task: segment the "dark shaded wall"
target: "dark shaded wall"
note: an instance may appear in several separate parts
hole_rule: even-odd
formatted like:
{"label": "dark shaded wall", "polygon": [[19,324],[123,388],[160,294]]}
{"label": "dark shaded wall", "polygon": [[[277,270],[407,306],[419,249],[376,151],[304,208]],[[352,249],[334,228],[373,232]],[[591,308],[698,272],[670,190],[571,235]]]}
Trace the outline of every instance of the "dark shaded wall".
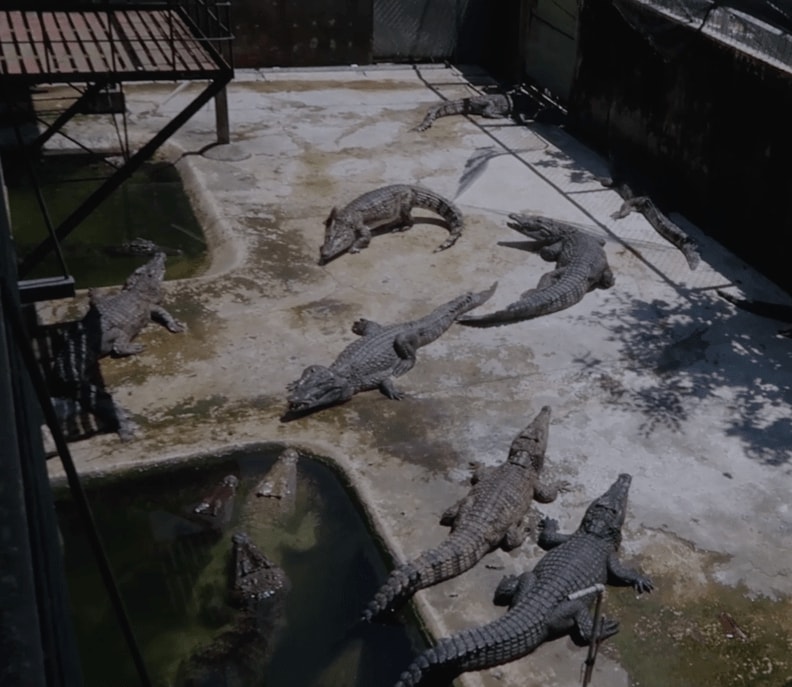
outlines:
{"label": "dark shaded wall", "polygon": [[658,34],[674,50],[658,52],[642,34],[631,27],[608,1],[581,0],[577,67],[569,104],[569,129],[602,152],[612,153],[619,161],[660,183],[672,210],[677,210],[792,293],[792,274],[784,241],[792,229],[792,81],[790,74],[687,29],[669,26]]}
{"label": "dark shaded wall", "polygon": [[235,66],[243,68],[310,66],[354,64],[367,64],[372,62],[372,0],[232,0],[232,22],[235,38],[233,51]]}

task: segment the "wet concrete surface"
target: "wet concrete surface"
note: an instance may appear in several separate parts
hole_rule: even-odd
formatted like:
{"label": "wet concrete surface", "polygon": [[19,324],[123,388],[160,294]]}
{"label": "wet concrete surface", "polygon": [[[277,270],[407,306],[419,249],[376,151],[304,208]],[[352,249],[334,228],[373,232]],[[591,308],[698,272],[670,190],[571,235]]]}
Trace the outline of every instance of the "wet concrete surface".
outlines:
{"label": "wet concrete surface", "polygon": [[[142,427],[137,440],[124,444],[114,436],[99,436],[71,446],[83,474],[135,467],[196,454],[209,456],[256,442],[282,442],[334,458],[355,486],[375,527],[398,559],[414,555],[446,537],[439,515],[467,491],[471,463],[496,464],[505,458],[511,440],[546,403],[554,408],[546,471],[572,485],[555,503],[537,507],[571,532],[588,504],[622,471],[634,475],[622,557],[658,579],[656,596],[637,599],[629,589],[609,589],[604,612],[622,618],[621,633],[606,643],[597,661],[593,685],[782,685],[792,677],[789,661],[792,554],[790,411],[792,341],[775,336],[779,323],[738,311],[714,292],[734,284],[750,297],[785,302],[785,294],[682,218],[675,217],[701,243],[702,263],[697,272],[638,215],[611,220],[622,200],[594,178],[607,173],[606,162],[559,129],[545,125],[518,126],[510,120],[439,119],[425,134],[411,130],[438,98],[428,83],[450,98],[471,93],[460,72],[446,67],[239,72],[229,91],[233,143],[206,149],[214,140],[214,111],[205,107],[164,147],[163,157],[175,161],[204,226],[213,255],[203,277],[168,283],[166,306],[190,328],[177,336],[152,325],[139,338],[148,347],[140,356],[103,364],[107,385]],[[482,290],[497,279],[498,291],[479,313],[504,307],[553,267],[538,256],[498,244],[520,238],[505,225],[508,212],[533,211],[582,224],[602,238],[617,284],[591,293],[568,310],[527,322],[482,331],[456,326],[420,352],[414,369],[396,382],[408,397],[397,402],[368,391],[339,406],[283,424],[287,386],[311,363],[328,364],[355,338],[349,327],[359,316],[385,323],[414,319],[467,290]],[[317,266],[325,219],[330,209],[384,184],[418,182],[456,201],[465,215],[466,229],[454,248],[432,252],[448,233],[435,223],[418,221],[408,232],[378,236],[365,251]],[[534,567],[541,553],[531,540],[514,553],[494,552],[467,574],[417,594],[414,600],[429,630],[440,636],[494,619],[504,612],[490,601],[501,576]],[[466,687],[565,687],[579,684],[585,651],[563,638],[514,663],[461,678]],[[127,89],[130,135],[143,141],[194,97],[194,86],[136,85]],[[73,134],[100,143],[116,135],[109,120],[83,118],[73,124]],[[720,614],[727,612],[750,639],[726,636]],[[61,301],[41,309],[45,319],[56,319],[74,305]],[[462,178],[470,158],[486,161]],[[774,629],[772,642],[761,639],[768,625]]]}

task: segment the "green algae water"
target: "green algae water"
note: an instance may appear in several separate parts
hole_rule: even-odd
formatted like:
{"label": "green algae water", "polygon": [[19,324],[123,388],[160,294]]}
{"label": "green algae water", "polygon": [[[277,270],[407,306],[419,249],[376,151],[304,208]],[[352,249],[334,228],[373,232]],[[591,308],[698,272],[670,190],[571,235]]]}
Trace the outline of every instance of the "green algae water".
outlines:
{"label": "green algae water", "polygon": [[[91,213],[61,244],[67,271],[75,278],[77,289],[121,284],[132,271],[149,258],[112,255],[114,248],[135,238],[147,239],[166,249],[168,254],[166,279],[193,277],[202,270],[206,262],[207,248],[201,227],[195,216],[177,170],[171,163],[150,162],[143,165]],[[34,170],[53,228],[57,227],[114,172],[114,168],[99,158],[85,155],[47,155],[34,163]],[[22,258],[48,236],[47,226],[39,206],[33,183],[22,161],[6,158],[4,164],[12,226],[18,256]],[[60,262],[51,254],[27,276],[32,278],[61,275]]]}
{"label": "green algae water", "polygon": [[[360,614],[388,573],[383,557],[368,531],[364,519],[336,474],[322,462],[302,455],[298,463],[297,503],[293,514],[280,525],[247,522],[243,506],[281,450],[265,449],[229,455],[221,460],[206,460],[88,484],[87,491],[98,527],[149,670],[157,687],[179,685],[179,669],[186,657],[218,636],[227,620],[222,609],[229,585],[230,536],[241,527],[256,527],[260,550],[285,570],[292,586],[285,599],[284,617],[273,633],[270,656],[256,679],[241,681],[235,678],[209,683],[221,687],[367,687],[392,684],[425,644],[408,609],[399,615],[400,621],[386,624],[360,622]],[[139,683],[74,509],[66,494],[57,500],[67,575],[86,687],[131,686]],[[219,532],[202,525],[193,514],[194,506],[229,473],[241,481],[228,524]]]}

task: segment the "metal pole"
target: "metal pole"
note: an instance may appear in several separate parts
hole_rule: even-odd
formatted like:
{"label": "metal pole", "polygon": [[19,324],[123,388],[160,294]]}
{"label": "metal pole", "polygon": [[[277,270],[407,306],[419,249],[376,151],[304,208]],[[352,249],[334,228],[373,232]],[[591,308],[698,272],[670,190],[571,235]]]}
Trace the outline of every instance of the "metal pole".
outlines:
{"label": "metal pole", "polygon": [[584,665],[582,687],[587,687],[591,679],[600,643],[602,629],[601,606],[602,600],[604,593],[604,584],[595,585],[597,595],[595,603],[593,623],[593,635],[589,644],[587,656]]}

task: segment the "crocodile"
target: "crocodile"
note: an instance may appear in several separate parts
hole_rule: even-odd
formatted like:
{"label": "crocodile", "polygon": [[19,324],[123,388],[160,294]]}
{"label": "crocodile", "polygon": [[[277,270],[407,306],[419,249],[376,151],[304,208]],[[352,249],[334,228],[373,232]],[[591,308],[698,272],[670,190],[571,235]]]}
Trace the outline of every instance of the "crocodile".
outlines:
{"label": "crocodile", "polygon": [[235,609],[228,624],[211,641],[196,648],[179,668],[176,684],[182,687],[210,687],[214,685],[251,685],[260,675],[270,656],[273,636],[284,618],[284,604],[291,585],[286,573],[256,547],[245,532],[239,531],[232,536],[232,554],[230,582],[227,603]]}
{"label": "crocodile", "polygon": [[422,132],[430,128],[436,119],[443,117],[457,115],[478,115],[487,118],[501,118],[510,116],[513,111],[514,103],[511,95],[507,93],[492,93],[443,102],[430,108],[420,124],[415,127],[416,131]]}
{"label": "crocodile", "polygon": [[235,498],[239,487],[239,480],[235,475],[231,474],[226,476],[193,508],[193,512],[212,527],[220,530],[225,529],[232,519]]}
{"label": "crocodile", "polygon": [[[784,304],[758,300],[740,298],[720,289],[715,291],[720,297],[741,309],[756,315],[768,318],[787,322],[792,321],[792,306]],[[785,337],[792,338],[792,325],[778,330],[778,334]]]}
{"label": "crocodile", "polygon": [[363,614],[364,619],[369,620],[420,590],[456,576],[470,569],[488,553],[500,547],[507,551],[513,550],[522,544],[530,529],[526,516],[533,500],[543,503],[553,502],[562,484],[542,484],[540,480],[548,438],[551,410],[549,406],[544,406],[534,420],[523,429],[512,442],[507,460],[499,466],[481,468],[474,473],[470,493],[442,514],[441,524],[451,527],[451,533],[443,543],[393,571]]}
{"label": "crocodile", "polygon": [[175,256],[183,254],[180,249],[165,247],[158,244],[148,239],[140,237],[135,238],[115,245],[106,246],[103,251],[108,255],[115,257],[128,257],[153,256],[159,252],[163,252],[168,256]]}
{"label": "crocodile", "polygon": [[607,188],[612,188],[622,197],[623,203],[619,210],[611,214],[612,219],[621,219],[636,211],[644,215],[647,221],[659,235],[678,249],[686,259],[690,270],[696,270],[701,260],[697,241],[689,236],[660,209],[650,196],[643,194],[636,194],[632,187],[620,179],[615,173],[612,178],[604,177],[597,177],[601,184]]}
{"label": "crocodile", "polygon": [[392,231],[404,231],[413,226],[414,220],[411,215],[411,210],[416,207],[432,211],[444,218],[450,233],[449,238],[434,250],[438,252],[451,247],[460,238],[463,228],[463,218],[461,212],[450,200],[422,186],[406,184],[396,184],[379,188],[361,195],[339,210],[334,206],[325,222],[325,239],[320,251],[319,265],[324,265],[346,252],[356,253],[369,245],[372,237],[372,229],[385,226]]}
{"label": "crocodile", "polygon": [[521,294],[520,299],[501,310],[486,315],[461,317],[458,322],[468,326],[483,327],[498,326],[531,319],[565,309],[577,303],[590,291],[596,288],[607,289],[615,283],[603,246],[605,241],[588,235],[571,224],[539,215],[527,214],[510,214],[508,226],[534,240],[527,245],[523,243],[519,245],[529,251],[538,252],[543,259],[556,262],[556,269],[542,276],[536,287]]}
{"label": "crocodile", "polygon": [[477,293],[468,292],[440,306],[421,319],[402,323],[382,325],[368,319],[359,319],[352,325],[352,332],[362,337],[345,348],[330,366],[312,365],[306,368],[299,379],[288,385],[288,410],[281,420],[287,420],[295,414],[304,414],[328,405],[344,402],[360,392],[377,388],[390,399],[398,400],[404,397],[403,393],[395,388],[392,378],[404,375],[414,366],[418,349],[436,340],[464,313],[486,302],[496,290],[497,282],[488,289]]}
{"label": "crocodile", "polygon": [[102,357],[110,355],[117,357],[137,354],[145,348],[142,344],[131,343],[133,339],[139,334],[150,320],[156,320],[173,333],[183,332],[185,328],[184,324],[176,320],[161,304],[164,295],[162,284],[165,272],[166,253],[159,252],[148,262],[135,270],[127,279],[120,292],[113,294],[101,294],[94,289],[89,290],[90,306],[88,315],[97,314],[101,333],[99,353]]}
{"label": "crocodile", "polygon": [[433,647],[423,652],[400,677],[395,687],[414,687],[430,677],[450,678],[467,671],[487,669],[526,656],[546,641],[575,630],[583,644],[602,640],[619,632],[618,620],[603,618],[596,632],[590,606],[597,593],[593,588],[608,582],[631,586],[639,593],[652,591],[654,585],[649,578],[621,563],[617,557],[626,510],[631,475],[621,474],[605,493],[590,504],[577,531],[570,535],[559,534],[557,521],[546,518],[542,521],[538,545],[548,551],[532,571],[503,577],[495,592],[494,603],[510,607],[505,614],[484,626],[467,629],[441,640]]}

